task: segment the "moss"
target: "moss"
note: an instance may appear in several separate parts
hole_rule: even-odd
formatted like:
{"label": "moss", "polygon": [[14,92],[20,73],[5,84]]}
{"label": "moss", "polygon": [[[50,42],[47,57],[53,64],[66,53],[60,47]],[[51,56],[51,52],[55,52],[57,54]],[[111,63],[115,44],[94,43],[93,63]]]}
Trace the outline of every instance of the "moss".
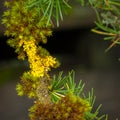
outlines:
{"label": "moss", "polygon": [[34,106],[33,106],[29,109],[30,113],[30,119],[33,120],[85,120],[85,114],[86,112],[91,110],[91,107],[89,103],[85,100],[79,97],[78,97],[71,93],[70,93],[64,97],[59,101],[58,102],[53,104],[49,103],[43,104],[41,102],[37,101]]}

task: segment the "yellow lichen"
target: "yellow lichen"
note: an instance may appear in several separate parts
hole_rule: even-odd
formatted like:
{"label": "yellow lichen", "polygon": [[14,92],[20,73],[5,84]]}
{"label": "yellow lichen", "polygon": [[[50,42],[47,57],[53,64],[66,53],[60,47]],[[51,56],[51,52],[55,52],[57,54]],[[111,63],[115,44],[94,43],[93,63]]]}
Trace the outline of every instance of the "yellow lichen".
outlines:
{"label": "yellow lichen", "polygon": [[31,68],[30,73],[35,77],[43,77],[45,74],[46,73],[50,70],[50,67],[54,67],[54,66],[56,63],[55,57],[54,59],[53,57],[49,55],[50,56],[41,57],[41,56],[37,54],[37,47],[35,43],[35,42],[34,38],[33,40],[24,40],[23,44],[24,44],[23,46],[24,50],[26,53],[28,57],[28,60],[30,64],[30,70]]}

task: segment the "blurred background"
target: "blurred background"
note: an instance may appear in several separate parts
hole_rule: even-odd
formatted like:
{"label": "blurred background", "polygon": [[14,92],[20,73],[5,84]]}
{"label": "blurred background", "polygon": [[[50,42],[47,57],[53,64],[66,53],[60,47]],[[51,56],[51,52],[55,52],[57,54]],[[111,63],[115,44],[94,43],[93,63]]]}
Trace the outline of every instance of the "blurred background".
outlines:
{"label": "blurred background", "polygon": [[[52,70],[50,74],[55,74],[63,70],[66,74],[70,70],[74,69],[76,73],[76,79],[75,77],[76,82],[82,80],[86,85],[84,89],[86,93],[92,89],[90,88],[94,88],[94,91],[97,98],[95,104],[96,108],[99,104],[103,104],[101,109],[100,114],[104,113],[109,115],[109,120],[115,120],[115,118],[120,118],[120,93],[119,95],[120,87],[120,63],[119,59],[120,55],[120,46],[116,46],[106,53],[105,54],[105,50],[111,43],[108,41],[104,41],[103,36],[97,35],[91,32],[91,28],[94,28],[95,15],[94,11],[90,8],[86,7],[81,7],[77,4],[73,3],[73,10],[70,15],[64,17],[64,21],[60,23],[60,27],[54,29],[52,37],[48,38],[48,43],[44,47],[54,56],[58,58],[62,65],[57,69]],[[20,79],[20,77],[24,71],[28,69],[28,65],[27,61],[18,61],[15,53],[13,48],[9,47],[6,43],[8,38],[3,35],[4,28],[0,23],[0,120],[29,120],[28,115],[28,107],[29,109],[34,102],[26,97],[18,97],[15,88],[17,83]],[[0,20],[4,9],[3,4],[4,0],[1,0],[0,9]]]}

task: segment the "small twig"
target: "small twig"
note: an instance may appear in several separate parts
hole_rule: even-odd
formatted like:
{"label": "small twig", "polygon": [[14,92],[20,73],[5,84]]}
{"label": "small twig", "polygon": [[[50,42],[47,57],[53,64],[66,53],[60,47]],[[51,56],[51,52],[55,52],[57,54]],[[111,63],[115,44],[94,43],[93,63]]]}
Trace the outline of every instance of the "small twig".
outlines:
{"label": "small twig", "polygon": [[111,48],[115,46],[120,39],[119,35],[115,35],[117,36],[115,37],[112,44],[110,44],[110,46],[104,51],[107,52],[108,52]]}

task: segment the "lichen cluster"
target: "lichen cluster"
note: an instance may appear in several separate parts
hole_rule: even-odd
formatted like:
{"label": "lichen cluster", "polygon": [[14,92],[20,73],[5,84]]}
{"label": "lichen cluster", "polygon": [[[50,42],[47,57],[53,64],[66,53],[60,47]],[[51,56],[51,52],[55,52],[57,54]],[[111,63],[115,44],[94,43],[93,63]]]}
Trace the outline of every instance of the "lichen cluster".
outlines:
{"label": "lichen cluster", "polygon": [[[11,47],[15,48],[15,52],[18,53],[18,59],[24,60],[27,59],[29,64],[29,70],[23,73],[23,76],[21,76],[21,79],[16,88],[18,95],[22,96],[25,95],[34,100],[34,104],[29,110],[30,120],[96,120],[100,120],[106,116],[98,117],[98,111],[94,113],[92,110],[94,102],[94,95],[89,93],[88,97],[81,95],[84,86],[79,82],[77,86],[74,80],[74,73],[73,71],[64,77],[63,78],[61,72],[57,77],[55,76],[51,77],[49,74],[50,68],[55,68],[59,66],[59,62],[52,56],[50,54],[46,49],[42,48],[41,44],[45,44],[47,41],[47,37],[51,36],[52,34],[53,23],[50,19],[52,15],[49,16],[48,13],[55,13],[58,25],[58,19],[60,15],[62,19],[62,13],[61,9],[70,6],[66,3],[69,1],[60,0],[62,1],[56,0],[37,0],[13,0],[9,1],[5,1],[5,5],[7,9],[3,14],[2,23],[6,26],[5,35],[9,37],[8,43]],[[56,10],[53,12],[53,8]]]}
{"label": "lichen cluster", "polygon": [[2,23],[6,25],[5,35],[13,37],[8,40],[8,44],[12,47],[15,48],[15,52],[19,53],[18,54],[18,58],[23,60],[26,58],[27,58],[29,63],[30,69],[29,71],[25,72],[21,78],[21,81],[17,86],[18,95],[23,95],[25,94],[29,96],[27,97],[36,97],[36,90],[40,83],[39,83],[41,76],[42,78],[44,77],[49,78],[48,71],[52,70],[50,69],[52,68],[56,68],[58,65],[56,58],[52,57],[46,49],[42,48],[43,47],[38,45],[41,43],[46,43],[47,41],[47,37],[52,35],[52,24],[50,24],[46,26],[46,19],[45,19],[41,21],[40,22],[41,14],[37,14],[36,9],[27,9],[26,6],[28,2],[27,0],[26,1],[20,0],[13,0],[9,2],[5,2],[5,6],[9,8],[4,12],[3,17]]}

